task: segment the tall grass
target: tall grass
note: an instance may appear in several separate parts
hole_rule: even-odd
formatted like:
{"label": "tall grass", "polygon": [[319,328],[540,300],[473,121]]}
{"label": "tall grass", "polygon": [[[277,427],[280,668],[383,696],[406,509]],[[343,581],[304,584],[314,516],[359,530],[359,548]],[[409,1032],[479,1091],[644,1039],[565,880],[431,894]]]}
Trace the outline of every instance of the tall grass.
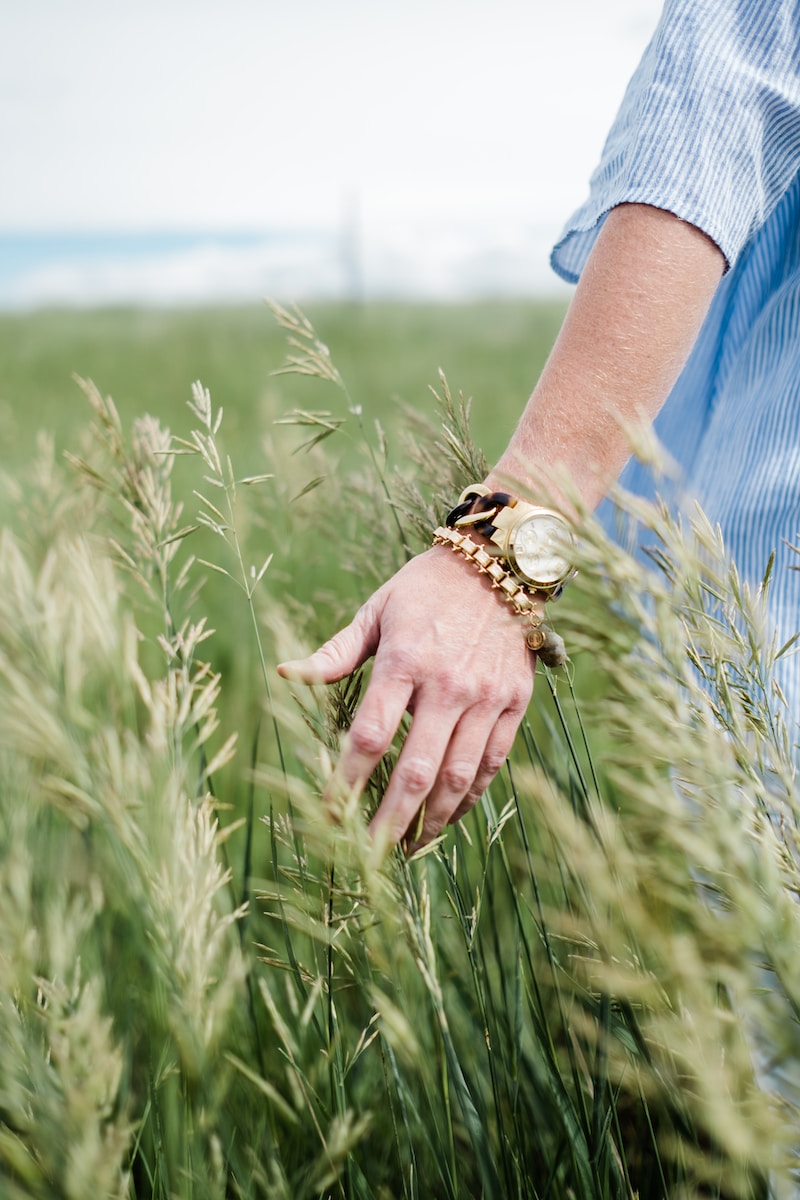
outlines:
{"label": "tall grass", "polygon": [[[322,817],[319,794],[365,683],[361,677],[292,698],[272,674],[273,643],[293,654],[303,640],[302,612],[272,577],[264,529],[279,538],[282,518],[262,477],[241,479],[224,451],[225,419],[210,393],[197,386],[177,440],[150,417],[126,430],[111,402],[87,384],[93,427],[65,464],[45,442],[26,476],[5,481],[18,516],[0,540],[0,1190],[5,1197],[302,1197],[583,1198],[763,1195],[786,1186],[798,1146],[789,1086],[800,1065],[797,813],[793,726],[769,680],[777,650],[764,623],[764,590],[747,589],[702,514],[681,527],[663,511],[620,496],[658,543],[657,565],[647,570],[609,542],[587,515],[580,576],[553,612],[572,656],[566,672],[540,671],[534,705],[509,762],[473,814],[421,857],[377,860],[364,821],[386,786],[392,754],[336,826]],[[468,407],[439,379],[440,428],[412,420],[400,470],[391,467],[385,438],[351,399],[314,330],[297,314],[282,313],[296,366],[321,377],[328,407],[294,413],[312,457],[267,465],[293,494],[313,483],[333,551],[368,583],[421,547],[453,494],[483,468],[467,429]],[[248,682],[218,674],[203,605],[217,588],[253,668]],[[260,709],[240,731],[224,728],[226,688],[259,689]],[[196,473],[194,510],[184,512],[172,493],[177,452]],[[326,447],[351,435],[358,465],[346,475],[326,469]]]}

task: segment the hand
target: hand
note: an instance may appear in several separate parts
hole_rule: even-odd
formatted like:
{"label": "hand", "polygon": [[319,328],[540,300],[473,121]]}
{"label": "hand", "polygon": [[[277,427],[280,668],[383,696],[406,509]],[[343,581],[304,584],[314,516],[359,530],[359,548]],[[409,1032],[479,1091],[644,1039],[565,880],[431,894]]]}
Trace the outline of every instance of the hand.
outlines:
{"label": "hand", "polygon": [[392,842],[413,837],[409,850],[416,850],[436,836],[446,824],[459,820],[475,803],[504,762],[532,693],[535,657],[527,647],[521,620],[492,589],[488,579],[446,547],[434,547],[409,562],[362,606],[351,623],[308,658],[279,665],[280,675],[306,683],[331,683],[342,679],[374,655],[371,680],[345,740],[333,783],[359,792],[390,745],[406,710],[412,715],[412,723],[383,799],[369,829]]}

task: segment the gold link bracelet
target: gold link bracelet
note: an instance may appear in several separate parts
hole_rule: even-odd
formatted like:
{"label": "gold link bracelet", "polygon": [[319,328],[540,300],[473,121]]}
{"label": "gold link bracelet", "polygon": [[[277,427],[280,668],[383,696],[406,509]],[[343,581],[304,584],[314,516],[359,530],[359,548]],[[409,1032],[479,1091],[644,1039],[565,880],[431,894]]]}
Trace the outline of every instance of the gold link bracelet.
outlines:
{"label": "gold link bracelet", "polygon": [[539,652],[546,643],[547,633],[542,627],[544,616],[542,609],[544,597],[536,601],[503,567],[497,558],[466,535],[455,529],[441,526],[435,530],[433,545],[449,545],[452,551],[460,554],[473,563],[478,570],[489,577],[492,585],[524,621],[526,626],[525,640],[529,650]]}

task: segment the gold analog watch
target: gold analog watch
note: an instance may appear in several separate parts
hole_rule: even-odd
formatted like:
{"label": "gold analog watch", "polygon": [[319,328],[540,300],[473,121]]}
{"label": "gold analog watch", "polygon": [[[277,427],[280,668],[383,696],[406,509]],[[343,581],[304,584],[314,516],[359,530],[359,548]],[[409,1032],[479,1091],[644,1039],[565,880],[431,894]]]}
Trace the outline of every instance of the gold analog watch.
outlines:
{"label": "gold analog watch", "polygon": [[473,484],[465,489],[455,507],[448,516],[446,525],[464,532],[474,531],[488,539],[488,547],[528,589],[543,593],[548,597],[556,597],[574,572],[575,543],[573,534],[565,518],[554,510],[534,505],[503,492],[492,492],[484,484]]}

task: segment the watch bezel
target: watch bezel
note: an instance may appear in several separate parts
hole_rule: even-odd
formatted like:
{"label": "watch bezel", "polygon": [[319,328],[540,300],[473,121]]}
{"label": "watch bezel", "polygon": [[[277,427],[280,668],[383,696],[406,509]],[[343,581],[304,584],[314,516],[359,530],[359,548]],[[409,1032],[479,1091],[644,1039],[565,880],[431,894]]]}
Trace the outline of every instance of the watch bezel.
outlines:
{"label": "watch bezel", "polygon": [[[569,523],[559,511],[523,500],[506,493],[492,493],[485,484],[473,484],[464,489],[455,508],[448,514],[447,525],[463,530],[468,529],[487,538],[494,548],[492,552],[505,562],[510,573],[527,589],[538,591],[548,599],[559,595],[564,585],[575,573],[574,561],[576,546],[574,533]],[[564,532],[566,570],[554,581],[540,581],[522,569],[516,557],[515,535],[527,521],[546,517],[555,520]],[[473,508],[479,500],[483,506]]]}
{"label": "watch bezel", "polygon": [[[530,587],[543,592],[552,593],[560,590],[573,573],[574,569],[569,552],[570,548],[574,549],[574,535],[563,517],[553,510],[526,505],[526,511],[519,513],[507,532],[501,549],[513,573]],[[565,545],[563,556],[565,568],[555,579],[543,580],[532,575],[523,569],[518,560],[516,541],[523,526],[530,522],[535,523],[542,520],[555,521],[563,532]]]}

